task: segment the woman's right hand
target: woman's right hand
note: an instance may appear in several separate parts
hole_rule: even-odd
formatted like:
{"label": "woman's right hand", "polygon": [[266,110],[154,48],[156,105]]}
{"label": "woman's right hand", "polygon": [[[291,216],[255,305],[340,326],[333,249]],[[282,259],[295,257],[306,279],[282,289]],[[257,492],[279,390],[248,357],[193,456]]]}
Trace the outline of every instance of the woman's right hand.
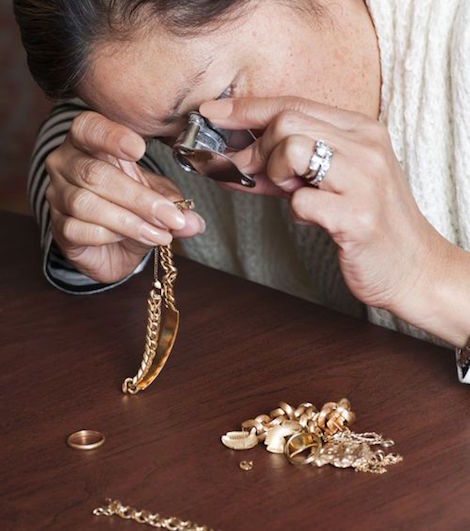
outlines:
{"label": "woman's right hand", "polygon": [[135,164],[145,154],[145,141],[133,131],[94,112],[84,112],[75,118],[66,140],[62,145],[48,156],[45,164],[51,180],[45,195],[50,207],[52,233],[56,242],[71,264],[86,275],[99,282],[108,283],[119,281],[135,269],[149,249],[157,245],[168,245],[174,237],[190,237],[205,231],[205,221],[193,211],[181,212],[173,203],[184,198],[170,180],[147,171]]}

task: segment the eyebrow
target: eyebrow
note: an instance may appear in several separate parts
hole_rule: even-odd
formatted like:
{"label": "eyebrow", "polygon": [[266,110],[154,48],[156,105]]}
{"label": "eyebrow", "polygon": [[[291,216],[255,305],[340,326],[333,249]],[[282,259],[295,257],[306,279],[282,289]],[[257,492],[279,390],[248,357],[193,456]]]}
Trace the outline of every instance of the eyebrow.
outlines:
{"label": "eyebrow", "polygon": [[165,125],[169,125],[181,118],[180,107],[190,92],[201,82],[209,67],[213,62],[214,58],[212,57],[205,63],[203,67],[189,78],[186,86],[177,92],[175,103],[171,106],[170,112],[166,117],[158,121],[159,124]]}

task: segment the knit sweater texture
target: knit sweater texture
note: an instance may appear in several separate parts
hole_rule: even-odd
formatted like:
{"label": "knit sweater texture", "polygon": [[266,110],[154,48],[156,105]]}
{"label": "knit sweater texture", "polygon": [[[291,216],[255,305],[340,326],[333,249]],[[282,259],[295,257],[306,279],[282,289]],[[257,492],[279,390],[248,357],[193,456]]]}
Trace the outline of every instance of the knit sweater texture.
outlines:
{"label": "knit sweater texture", "polygon": [[[419,0],[368,0],[368,5],[378,34],[382,68],[381,121],[387,126],[395,152],[408,179],[414,198],[425,217],[447,240],[465,249],[470,250],[470,13],[470,2],[463,0]],[[375,323],[426,339],[435,340],[424,332],[414,328],[382,310],[368,308],[369,319]]]}

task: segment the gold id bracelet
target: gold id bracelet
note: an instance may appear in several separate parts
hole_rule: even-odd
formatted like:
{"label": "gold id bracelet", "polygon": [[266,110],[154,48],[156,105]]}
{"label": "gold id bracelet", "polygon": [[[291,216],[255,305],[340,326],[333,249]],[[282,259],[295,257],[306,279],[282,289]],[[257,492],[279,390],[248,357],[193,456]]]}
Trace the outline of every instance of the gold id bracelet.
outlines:
{"label": "gold id bracelet", "polygon": [[[176,307],[174,292],[174,286],[177,276],[177,270],[173,261],[173,254],[170,246],[159,246],[154,249],[154,277],[152,287],[147,300],[148,311],[145,343],[142,361],[137,373],[134,377],[126,378],[121,386],[124,393],[133,395],[147,388],[157,377],[163,368],[171,353],[177,336],[179,324],[179,312]],[[175,201],[175,205],[182,210],[194,208],[194,202],[190,200]],[[159,276],[159,264],[164,272],[160,281]]]}

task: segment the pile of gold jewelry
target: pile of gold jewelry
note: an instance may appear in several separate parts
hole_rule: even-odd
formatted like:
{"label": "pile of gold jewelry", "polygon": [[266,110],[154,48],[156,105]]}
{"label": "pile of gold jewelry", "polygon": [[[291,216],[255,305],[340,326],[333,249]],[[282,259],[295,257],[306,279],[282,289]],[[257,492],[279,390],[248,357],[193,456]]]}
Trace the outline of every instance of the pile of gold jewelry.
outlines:
{"label": "pile of gold jewelry", "polygon": [[[172,351],[179,328],[179,312],[175,306],[174,286],[177,276],[177,271],[173,261],[173,254],[170,246],[160,246],[154,249],[154,277],[152,287],[147,302],[148,312],[145,345],[141,365],[136,375],[132,378],[126,378],[122,385],[122,392],[134,395],[140,391],[146,389],[156,378],[163,368]],[[176,206],[181,210],[194,209],[194,202],[189,199],[175,202]],[[159,280],[159,262],[163,271],[162,281]]]}
{"label": "pile of gold jewelry", "polygon": [[320,411],[310,402],[301,403],[296,409],[283,401],[269,415],[263,414],[242,423],[242,431],[231,431],[220,438],[226,447],[236,450],[245,450],[253,448],[260,442],[264,441],[267,451],[274,453],[284,453],[291,464],[300,465],[311,465],[319,467],[329,464],[339,468],[352,468],[357,471],[381,474],[387,471],[386,466],[400,462],[404,459],[399,454],[391,453],[386,454],[383,449],[373,449],[374,446],[388,448],[394,445],[394,441],[374,432],[358,433],[352,432],[348,427],[356,420],[348,399],[344,398],[336,402],[329,402],[324,404]]}

